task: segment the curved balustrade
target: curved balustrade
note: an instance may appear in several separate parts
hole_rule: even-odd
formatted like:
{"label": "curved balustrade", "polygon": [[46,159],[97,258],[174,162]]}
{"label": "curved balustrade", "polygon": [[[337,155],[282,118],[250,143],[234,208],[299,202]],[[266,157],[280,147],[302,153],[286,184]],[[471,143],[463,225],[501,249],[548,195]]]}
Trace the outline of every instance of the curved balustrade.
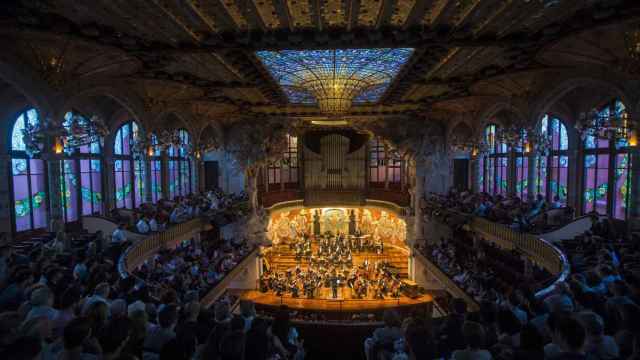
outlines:
{"label": "curved balustrade", "polygon": [[[100,216],[83,216],[81,220],[82,222],[83,229],[90,233],[95,233],[100,230],[106,237],[110,236],[113,232],[118,226],[118,224],[112,220],[108,218]],[[124,230],[128,240],[135,241],[141,240],[147,237],[147,235],[127,230]]]}
{"label": "curved balustrade", "polygon": [[531,261],[544,268],[556,277],[556,280],[548,287],[537,292],[535,297],[543,297],[553,291],[558,284],[566,280],[570,272],[570,267],[567,259],[563,252],[549,241],[538,235],[518,232],[505,225],[489,221],[483,218],[473,217],[468,225],[471,230],[482,234],[503,248],[519,250],[527,255]]}
{"label": "curved balustrade", "polygon": [[232,270],[225,275],[223,279],[210,290],[201,300],[201,304],[206,307],[209,307],[211,305],[226,291],[229,284],[249,265],[253,262],[255,262],[258,256],[259,252],[259,248],[257,247],[245,256],[243,260],[238,263]]}
{"label": "curved balustrade", "polygon": [[155,233],[148,236],[135,242],[128,248],[124,252],[119,260],[118,267],[121,277],[128,277],[130,273],[144,262],[147,258],[163,248],[174,247],[182,241],[191,238],[196,233],[200,232],[206,226],[207,222],[200,218],[196,218],[189,221],[175,225],[161,232]]}

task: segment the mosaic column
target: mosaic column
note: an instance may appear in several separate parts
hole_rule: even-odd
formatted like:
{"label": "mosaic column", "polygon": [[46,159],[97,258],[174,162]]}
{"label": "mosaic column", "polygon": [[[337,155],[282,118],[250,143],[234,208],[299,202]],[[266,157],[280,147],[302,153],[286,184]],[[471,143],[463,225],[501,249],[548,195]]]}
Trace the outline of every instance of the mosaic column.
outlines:
{"label": "mosaic column", "polygon": [[629,226],[632,231],[640,228],[640,150],[637,146],[632,148],[632,149],[629,153],[631,157],[631,162],[630,189],[629,209],[628,218],[629,216]]}
{"label": "mosaic column", "polygon": [[44,153],[42,157],[46,161],[47,167],[48,184],[49,204],[48,221],[49,219],[49,231],[55,232],[59,229],[57,224],[65,223],[63,222],[62,197],[64,195],[61,190],[61,167],[62,161],[60,157],[53,154]]}
{"label": "mosaic column", "polygon": [[166,199],[174,200],[169,198],[170,194],[169,193],[169,175],[168,170],[169,172],[168,165],[169,163],[167,151],[163,151],[161,157],[161,176],[162,198]]}
{"label": "mosaic column", "polygon": [[104,208],[105,213],[114,208],[115,208],[115,193],[114,162],[113,158],[110,156],[106,156],[104,159],[102,172],[103,184],[106,186],[103,190],[104,197],[103,202],[105,209]]}
{"label": "mosaic column", "polygon": [[153,197],[152,197],[154,189],[152,189],[152,177],[153,175],[151,169],[151,161],[152,161],[151,157],[145,155],[144,160],[145,182],[144,186],[145,186],[146,191],[145,192],[145,197],[144,201],[150,203],[154,202],[153,201]]}

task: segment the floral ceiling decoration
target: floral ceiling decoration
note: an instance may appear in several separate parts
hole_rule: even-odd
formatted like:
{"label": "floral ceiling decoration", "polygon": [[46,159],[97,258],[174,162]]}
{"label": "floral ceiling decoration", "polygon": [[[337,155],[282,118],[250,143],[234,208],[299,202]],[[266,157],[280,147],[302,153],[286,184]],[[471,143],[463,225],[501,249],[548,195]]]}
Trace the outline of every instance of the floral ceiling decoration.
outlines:
{"label": "floral ceiling decoration", "polygon": [[260,51],[255,53],[287,95],[289,102],[295,104],[316,104],[324,114],[331,117],[343,115],[351,108],[352,104],[374,103],[379,101],[403,66],[409,60],[414,50],[410,48],[381,48],[375,49],[300,50]]}

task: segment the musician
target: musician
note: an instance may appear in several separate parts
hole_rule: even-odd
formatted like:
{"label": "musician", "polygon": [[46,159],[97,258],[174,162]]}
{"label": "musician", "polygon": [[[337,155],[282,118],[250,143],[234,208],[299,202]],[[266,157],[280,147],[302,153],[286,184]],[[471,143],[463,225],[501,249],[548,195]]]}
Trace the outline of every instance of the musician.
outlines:
{"label": "musician", "polygon": [[338,292],[338,278],[334,269],[331,275],[328,279],[329,279],[330,286],[332,290],[332,295],[333,299],[337,299],[338,295],[337,290]]}

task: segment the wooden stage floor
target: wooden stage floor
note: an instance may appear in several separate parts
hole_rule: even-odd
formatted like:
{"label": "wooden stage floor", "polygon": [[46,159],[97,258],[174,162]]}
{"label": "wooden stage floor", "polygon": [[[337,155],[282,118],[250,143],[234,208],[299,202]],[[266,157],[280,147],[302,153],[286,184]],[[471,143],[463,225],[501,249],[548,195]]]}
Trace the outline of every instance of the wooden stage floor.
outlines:
{"label": "wooden stage floor", "polygon": [[239,298],[253,301],[257,305],[271,306],[276,307],[281,305],[285,305],[292,309],[301,310],[339,312],[343,311],[347,312],[368,311],[409,306],[432,303],[433,299],[432,295],[426,294],[414,299],[404,296],[399,298],[371,299],[352,299],[350,295],[351,290],[346,287],[339,289],[339,299],[332,299],[330,294],[331,290],[326,288],[321,289],[321,296],[313,299],[308,299],[305,297],[294,298],[289,294],[278,296],[273,292],[264,293],[254,290],[238,292]]}

